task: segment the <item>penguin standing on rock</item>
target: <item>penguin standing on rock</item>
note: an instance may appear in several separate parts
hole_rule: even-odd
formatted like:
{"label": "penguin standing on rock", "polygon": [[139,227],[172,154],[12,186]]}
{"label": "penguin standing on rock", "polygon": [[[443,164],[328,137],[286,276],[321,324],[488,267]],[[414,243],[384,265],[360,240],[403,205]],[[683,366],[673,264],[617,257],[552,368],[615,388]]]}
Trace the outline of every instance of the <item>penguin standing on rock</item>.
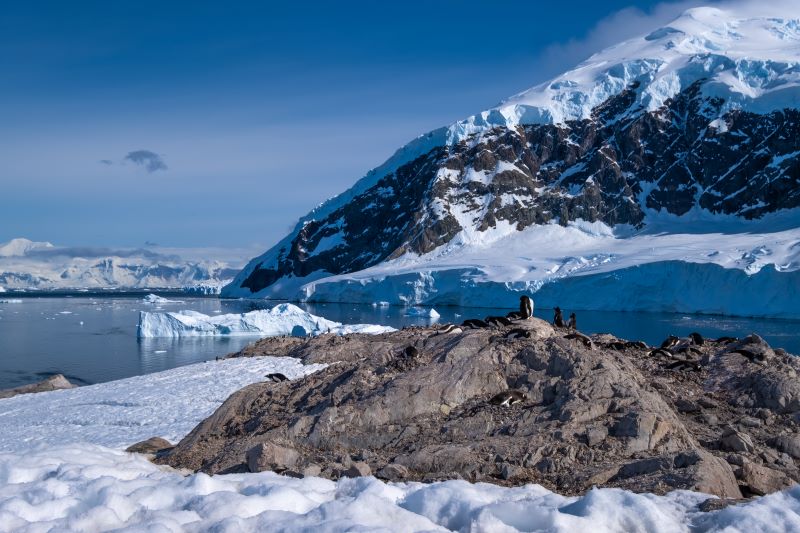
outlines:
{"label": "penguin standing on rock", "polygon": [[561,328],[565,326],[563,318],[562,311],[557,305],[554,309],[555,312],[553,322],[554,326]]}
{"label": "penguin standing on rock", "polygon": [[570,314],[568,323],[567,324],[567,328],[575,330],[577,329],[576,322],[576,316],[574,312]]}
{"label": "penguin standing on rock", "polygon": [[526,295],[520,296],[520,314],[522,319],[527,319],[532,317],[533,311],[533,302],[531,298]]}

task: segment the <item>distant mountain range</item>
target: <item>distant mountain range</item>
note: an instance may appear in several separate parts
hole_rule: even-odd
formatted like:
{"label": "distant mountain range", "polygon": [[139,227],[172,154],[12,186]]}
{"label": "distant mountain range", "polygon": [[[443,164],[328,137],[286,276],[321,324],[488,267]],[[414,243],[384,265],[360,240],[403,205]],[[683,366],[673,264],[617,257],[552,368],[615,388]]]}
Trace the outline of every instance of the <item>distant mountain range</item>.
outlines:
{"label": "distant mountain range", "polygon": [[202,293],[215,293],[238,272],[238,264],[231,266],[228,262],[217,260],[185,260],[172,251],[155,248],[113,250],[105,248],[77,247],[58,247],[48,242],[36,242],[19,238],[0,245],[0,286],[6,290],[101,288],[180,288]]}
{"label": "distant mountain range", "polygon": [[694,8],[667,25],[597,53],[571,71],[502,102],[499,106],[416,138],[348,190],[305,215],[290,235],[248,264],[222,294],[241,297],[278,297],[298,300],[483,305],[514,301],[516,292],[535,292],[543,305],[563,304],[595,309],[690,311],[768,316],[800,316],[798,297],[800,256],[800,7],[780,18],[753,18],[729,9]]}

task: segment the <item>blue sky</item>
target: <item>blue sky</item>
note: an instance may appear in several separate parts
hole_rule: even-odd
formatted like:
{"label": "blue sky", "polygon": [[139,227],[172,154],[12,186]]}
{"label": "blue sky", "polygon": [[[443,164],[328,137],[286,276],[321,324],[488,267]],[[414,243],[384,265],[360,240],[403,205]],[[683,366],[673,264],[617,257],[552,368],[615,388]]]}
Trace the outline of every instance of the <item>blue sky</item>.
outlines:
{"label": "blue sky", "polygon": [[0,25],[0,242],[19,236],[66,245],[139,246],[148,241],[170,246],[269,246],[285,234],[304,213],[324,199],[341,192],[415,136],[474,113],[565,70],[599,48],[662,23],[698,2],[662,3],[645,1],[561,2],[455,0],[387,2],[106,2],[6,2]]}

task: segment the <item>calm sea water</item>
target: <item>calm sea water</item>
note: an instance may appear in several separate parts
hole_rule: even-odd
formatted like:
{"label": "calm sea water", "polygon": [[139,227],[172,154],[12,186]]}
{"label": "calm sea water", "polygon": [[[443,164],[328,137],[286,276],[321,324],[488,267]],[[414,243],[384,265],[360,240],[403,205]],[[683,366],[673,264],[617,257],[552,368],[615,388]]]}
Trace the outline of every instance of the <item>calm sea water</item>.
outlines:
{"label": "calm sea water", "polygon": [[[274,306],[275,302],[172,296],[184,303],[157,306],[142,302],[143,295],[31,297],[2,294],[0,300],[21,299],[22,303],[0,303],[0,389],[35,382],[55,373],[63,373],[76,384],[89,384],[155,372],[187,364],[208,360],[237,350],[254,341],[255,337],[207,337],[179,339],[136,339],[136,330],[139,310],[171,311],[189,309],[207,314],[238,313]],[[739,336],[757,331],[773,345],[800,355],[800,321],[733,318],[691,315],[577,311],[579,329],[587,333],[610,332],[623,338],[644,340],[651,344],[659,344],[668,334],[685,335],[696,330],[707,337]],[[406,316],[402,307],[377,308],[366,305],[338,304],[308,304],[301,306],[314,314],[345,323],[376,323],[397,327],[430,323],[426,318]],[[505,314],[509,309],[443,308],[436,309],[441,315],[440,322],[460,322],[467,318],[482,318],[491,314]],[[535,314],[541,318],[552,319],[552,310],[538,308]]]}

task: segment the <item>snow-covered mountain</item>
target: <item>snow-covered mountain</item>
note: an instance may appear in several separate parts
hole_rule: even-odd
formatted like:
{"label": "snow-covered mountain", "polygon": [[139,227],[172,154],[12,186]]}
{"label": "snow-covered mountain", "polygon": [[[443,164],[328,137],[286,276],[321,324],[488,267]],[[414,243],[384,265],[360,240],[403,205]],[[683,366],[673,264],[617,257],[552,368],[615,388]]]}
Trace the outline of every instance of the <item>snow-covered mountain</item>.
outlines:
{"label": "snow-covered mountain", "polygon": [[10,290],[19,289],[129,288],[181,288],[200,293],[218,293],[221,287],[232,279],[241,263],[210,259],[187,260],[176,254],[180,250],[122,249],[59,247],[49,243],[35,242],[25,239],[14,239],[0,246],[0,289]]}
{"label": "snow-covered mountain", "polygon": [[514,304],[509,292],[536,291],[538,303],[580,308],[696,311],[769,316],[799,316],[800,208],[800,6],[780,17],[753,17],[743,11],[705,7],[690,9],[671,23],[599,52],[566,74],[505,100],[498,106],[417,138],[342,194],[322,204],[300,220],[293,232],[264,254],[252,260],[222,294],[230,296],[273,297],[307,300],[486,305]]}

